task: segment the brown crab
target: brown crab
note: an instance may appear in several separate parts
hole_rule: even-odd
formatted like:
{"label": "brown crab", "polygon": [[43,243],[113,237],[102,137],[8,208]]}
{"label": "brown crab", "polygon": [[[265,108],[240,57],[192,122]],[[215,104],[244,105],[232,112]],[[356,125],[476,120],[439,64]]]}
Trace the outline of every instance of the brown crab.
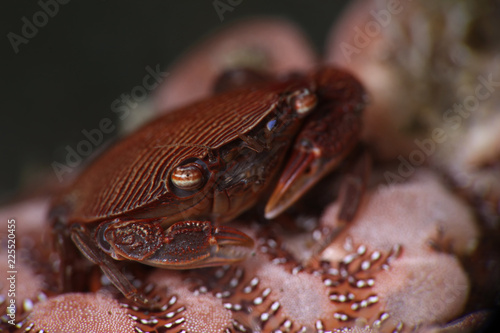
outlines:
{"label": "brown crab", "polygon": [[[149,301],[137,291],[118,268],[114,260],[131,260],[158,267],[172,269],[196,268],[230,263],[241,260],[253,245],[252,239],[240,231],[219,224],[233,219],[265,196],[279,178],[266,206],[266,218],[273,218],[286,209],[327,173],[336,167],[351,152],[358,142],[365,93],[360,83],[348,73],[334,68],[322,68],[309,74],[296,74],[274,79],[247,70],[235,71],[223,76],[216,84],[217,93],[212,97],[168,113],[153,121],[111,148],[91,164],[76,181],[54,200],[51,214],[61,254],[66,252],[66,240],[69,236],[85,256],[100,267],[107,276],[124,295],[144,304]],[[352,219],[358,201],[346,203],[342,216],[346,221]],[[359,186],[348,186],[348,197],[361,192]],[[69,265],[63,254],[63,266]]]}

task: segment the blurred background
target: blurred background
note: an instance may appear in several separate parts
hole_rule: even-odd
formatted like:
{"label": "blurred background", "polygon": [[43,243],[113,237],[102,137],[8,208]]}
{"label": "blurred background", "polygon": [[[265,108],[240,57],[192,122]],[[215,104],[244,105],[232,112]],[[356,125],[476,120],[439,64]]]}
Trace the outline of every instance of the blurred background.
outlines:
{"label": "blurred background", "polygon": [[[222,21],[214,6],[214,1],[173,1],[147,0],[107,1],[99,0],[77,1],[61,0],[57,10],[48,5],[56,0],[35,1],[4,1],[0,4],[2,41],[0,45],[2,73],[0,77],[1,92],[0,149],[0,202],[7,201],[18,187],[29,187],[42,172],[52,173],[51,162],[57,161],[63,162],[66,155],[65,146],[73,147],[84,138],[81,131],[96,128],[102,118],[107,117],[117,124],[119,116],[111,111],[111,103],[123,93],[129,93],[133,87],[141,83],[146,73],[145,66],[154,67],[158,64],[164,69],[204,36],[236,20],[257,16],[276,16],[288,18],[303,28],[320,53],[328,31],[348,1],[285,1],[243,0],[230,11],[224,12]],[[26,21],[40,20],[38,31],[24,31],[34,36],[23,40],[23,31]],[[41,3],[47,4],[55,13],[44,22],[44,17],[36,14],[42,10]],[[103,139],[108,140],[117,134],[116,130]]]}

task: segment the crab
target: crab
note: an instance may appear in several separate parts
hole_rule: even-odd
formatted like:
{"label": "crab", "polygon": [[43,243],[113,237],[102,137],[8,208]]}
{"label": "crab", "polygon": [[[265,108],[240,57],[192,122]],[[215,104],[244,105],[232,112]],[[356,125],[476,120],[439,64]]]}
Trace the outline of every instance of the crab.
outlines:
{"label": "crab", "polygon": [[[285,77],[271,77],[244,71],[222,76],[212,97],[170,112],[151,122],[111,147],[90,163],[77,179],[54,198],[50,215],[62,267],[71,266],[67,250],[72,241],[89,260],[98,265],[113,284],[128,298],[140,304],[150,304],[150,300],[136,289],[119,268],[118,261],[127,260],[167,269],[187,269],[228,264],[243,260],[253,246],[253,240],[242,232],[225,224],[266,198],[265,218],[272,219],[287,209],[309,189],[352,154],[359,141],[361,115],[366,99],[362,85],[349,73],[333,67],[324,67],[307,74],[292,74]],[[356,209],[358,200],[345,200],[344,219],[351,220]],[[359,196],[359,187],[351,186],[348,197]],[[61,269],[65,281],[68,269]]]}

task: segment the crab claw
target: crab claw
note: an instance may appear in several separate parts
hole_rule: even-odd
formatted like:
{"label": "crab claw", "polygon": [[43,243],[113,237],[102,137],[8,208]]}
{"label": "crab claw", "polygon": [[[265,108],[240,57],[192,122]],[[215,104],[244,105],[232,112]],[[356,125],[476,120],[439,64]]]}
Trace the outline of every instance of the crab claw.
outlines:
{"label": "crab claw", "polygon": [[182,222],[177,222],[165,231],[162,245],[150,256],[142,261],[146,264],[169,269],[187,269],[221,265],[228,264],[242,260],[246,257],[253,247],[254,243],[250,237],[234,228],[223,226],[214,227],[211,222],[205,221],[184,221]]}
{"label": "crab claw", "polygon": [[265,216],[269,219],[275,217],[292,205],[295,201],[314,185],[325,175],[337,167],[354,148],[359,140],[361,128],[361,113],[367,101],[367,97],[361,84],[348,73],[327,68],[319,70],[313,74],[313,78],[321,88],[317,92],[320,99],[318,106],[314,113],[310,115],[296,140],[288,162],[265,209]]}
{"label": "crab claw", "polygon": [[288,208],[321,179],[324,175],[332,170],[341,162],[342,158],[337,158],[329,160],[322,156],[322,150],[318,147],[310,146],[309,141],[304,141],[303,146],[295,149],[270,198],[265,208],[265,218],[271,219],[279,215]]}
{"label": "crab claw", "polygon": [[293,204],[312,184],[313,179],[307,176],[312,170],[311,166],[317,165],[318,159],[315,158],[314,153],[308,152],[295,151],[293,155],[281,176],[276,187],[275,188],[265,207],[265,216],[268,220],[274,218],[280,214]]}
{"label": "crab claw", "polygon": [[326,174],[334,170],[354,148],[359,139],[360,127],[360,117],[356,114],[361,106],[354,104],[349,105],[353,112],[346,112],[347,107],[329,104],[323,107],[315,117],[310,120],[302,130],[294,146],[287,164],[284,169],[276,187],[265,208],[265,217],[269,219],[276,217],[290,206]]}

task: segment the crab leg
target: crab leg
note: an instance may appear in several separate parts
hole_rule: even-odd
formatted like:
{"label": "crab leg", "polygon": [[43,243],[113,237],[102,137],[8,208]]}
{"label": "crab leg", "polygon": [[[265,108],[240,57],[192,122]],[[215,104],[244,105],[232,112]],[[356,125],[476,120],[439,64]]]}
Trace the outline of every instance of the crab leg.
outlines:
{"label": "crab leg", "polygon": [[116,263],[98,247],[96,243],[91,240],[88,232],[81,227],[76,228],[72,228],[71,237],[74,242],[82,252],[88,259],[96,264],[98,264],[104,273],[108,278],[119,290],[126,298],[131,299],[142,306],[153,307],[157,304],[152,303],[148,298],[137,290],[121,271]]}
{"label": "crab leg", "polygon": [[342,178],[339,194],[340,210],[338,214],[339,225],[340,224],[352,221],[354,218],[361,202],[362,197],[366,189],[371,171],[372,162],[371,155],[364,149],[354,161],[346,175]]}

